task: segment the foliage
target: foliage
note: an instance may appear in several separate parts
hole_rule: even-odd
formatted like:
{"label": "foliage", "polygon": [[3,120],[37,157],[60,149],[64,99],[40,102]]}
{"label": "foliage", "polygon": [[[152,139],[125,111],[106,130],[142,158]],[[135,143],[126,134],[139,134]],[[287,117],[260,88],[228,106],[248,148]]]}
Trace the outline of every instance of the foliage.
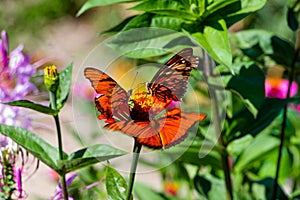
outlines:
{"label": "foliage", "polygon": [[[201,65],[197,74],[193,72],[190,82],[196,94],[211,98],[211,106],[203,109],[208,111],[210,119],[201,123],[191,144],[178,145],[168,150],[155,162],[140,159],[140,163],[157,170],[162,162],[173,161],[170,165],[158,170],[163,182],[173,181],[180,185],[179,190],[168,193],[168,189],[158,191],[149,186],[138,183],[134,185],[134,199],[155,199],[159,200],[196,199],[271,199],[279,198],[284,199],[297,199],[299,195],[300,140],[299,133],[299,93],[292,97],[288,95],[284,99],[267,97],[264,83],[276,66],[280,72],[276,71],[276,77],[293,80],[299,84],[299,41],[294,39],[287,40],[279,34],[266,30],[247,27],[237,32],[230,32],[231,28],[240,23],[253,20],[253,16],[261,16],[262,8],[272,3],[265,0],[152,0],[112,0],[87,0],[78,12],[77,17],[92,8],[114,4],[129,3],[130,9],[139,13],[125,19],[117,25],[101,33],[114,35],[107,45],[115,51],[130,58],[142,63],[155,60],[161,62],[170,51],[176,51],[188,46],[197,49],[198,45],[206,51],[201,54]],[[124,151],[105,144],[98,144],[80,149],[70,154],[65,153],[30,131],[21,128],[0,124],[0,132],[8,136],[42,162],[63,176],[70,172],[77,172],[79,178],[70,185],[79,188],[97,182],[97,185],[83,192],[75,189],[70,191],[71,195],[83,200],[91,194],[96,198],[125,199],[128,186],[126,179],[112,166],[108,164],[105,168],[93,166],[99,162],[106,161],[127,154]],[[6,103],[7,105],[28,108],[52,116],[56,119],[67,101],[71,87],[72,63],[59,75],[59,84],[55,101],[56,107],[49,107],[27,100],[20,100]],[[299,10],[299,2],[291,0],[285,3],[287,23],[292,32],[298,30]],[[292,182],[289,193],[282,189]],[[225,101],[219,104],[222,94],[226,95]],[[174,161],[172,156],[178,154],[182,155]],[[219,76],[223,83],[214,80]],[[226,108],[222,110],[222,104],[226,104]],[[295,38],[299,36],[294,33]]]}

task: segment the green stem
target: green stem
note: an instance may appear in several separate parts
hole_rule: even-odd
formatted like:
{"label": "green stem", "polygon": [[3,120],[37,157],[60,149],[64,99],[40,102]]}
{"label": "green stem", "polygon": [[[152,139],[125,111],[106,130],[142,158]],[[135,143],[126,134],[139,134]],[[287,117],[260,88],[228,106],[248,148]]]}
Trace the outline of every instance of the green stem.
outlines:
{"label": "green stem", "polygon": [[[59,155],[58,155],[60,160],[64,160],[63,154],[63,150],[62,137],[60,123],[58,115],[55,115],[54,118],[56,126],[58,141],[58,143]],[[64,199],[67,200],[68,200],[68,193],[67,189],[66,180],[65,174],[61,175],[60,176],[60,180],[63,193]],[[49,91],[50,99],[50,104],[52,109],[57,110],[56,99],[56,93],[51,91]]]}
{"label": "green stem", "polygon": [[233,190],[231,178],[229,160],[227,159],[229,159],[228,155],[226,151],[226,145],[223,139],[222,131],[221,127],[219,114],[218,111],[218,102],[216,93],[214,89],[211,89],[210,91],[210,95],[212,99],[213,104],[212,109],[213,114],[214,118],[215,128],[217,134],[220,134],[218,138],[218,144],[223,147],[224,147],[225,151],[225,152],[221,153],[222,167],[224,172],[226,191],[226,196],[228,200],[232,200],[233,198]]}
{"label": "green stem", "polygon": [[134,183],[134,182],[136,171],[137,166],[140,153],[142,146],[137,140],[138,139],[135,139],[134,144],[133,152],[133,156],[131,166],[129,179],[129,183],[126,195],[126,200],[130,200],[132,195],[132,191]]}
{"label": "green stem", "polygon": [[[226,151],[226,145],[223,138],[221,125],[221,121],[219,113],[219,104],[217,96],[216,91],[217,88],[213,87],[209,84],[208,84],[208,88],[210,95],[211,100],[212,98],[212,111],[214,119],[213,120],[214,125],[215,129],[218,139],[218,144],[223,147],[224,147],[224,151],[223,152],[219,154],[221,155],[222,167],[224,172],[226,191],[226,196],[227,200],[232,200],[233,198],[233,190],[231,178],[229,160],[228,155]],[[208,78],[214,76],[213,72],[212,67],[214,64],[212,60],[204,50],[203,53],[203,65],[204,77],[207,81],[207,84],[208,82]]]}
{"label": "green stem", "polygon": [[[272,200],[276,200],[277,197],[278,181],[280,169],[281,160],[282,154],[282,150],[284,145],[285,131],[287,118],[287,114],[288,104],[286,104],[284,108],[283,115],[282,123],[281,127],[280,140],[280,145],[279,145],[277,161],[276,170],[274,181],[273,188]],[[294,78],[295,68],[298,57],[298,55],[300,50],[299,46],[300,40],[300,32],[298,31],[296,44],[295,47],[295,51],[293,59],[291,65],[291,70],[289,74],[289,80],[288,89],[286,97],[286,99],[289,99],[290,98],[290,94],[292,83]]]}

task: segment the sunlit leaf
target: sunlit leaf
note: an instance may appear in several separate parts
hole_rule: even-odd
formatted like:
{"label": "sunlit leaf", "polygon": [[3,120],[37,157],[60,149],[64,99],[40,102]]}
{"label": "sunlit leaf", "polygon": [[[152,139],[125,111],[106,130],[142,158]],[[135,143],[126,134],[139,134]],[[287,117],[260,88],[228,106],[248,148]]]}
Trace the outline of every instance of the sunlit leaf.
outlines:
{"label": "sunlit leaf", "polygon": [[16,106],[20,107],[27,108],[34,110],[38,112],[50,115],[56,115],[57,113],[57,111],[50,108],[51,107],[44,106],[40,104],[37,104],[33,102],[26,100],[19,100],[10,102],[3,103],[12,106]]}
{"label": "sunlit leaf", "polygon": [[[228,67],[231,66],[232,61],[232,57],[230,45],[229,44],[228,33],[225,21],[223,19],[219,19],[219,20],[212,22],[211,23],[204,26],[203,31],[199,32],[201,31],[194,32],[196,27],[187,27],[188,29],[187,30],[191,35],[208,53],[213,59],[219,63],[221,63]],[[193,30],[189,29],[192,28]]]}
{"label": "sunlit leaf", "polygon": [[141,3],[131,8],[133,10],[137,10],[164,15],[175,16],[179,16],[184,19],[192,20],[196,20],[196,15],[192,12],[191,11],[191,5],[183,1],[179,1],[161,0],[152,0],[150,1],[144,1]]}
{"label": "sunlit leaf", "polygon": [[280,141],[276,138],[269,135],[260,135],[256,137],[255,138],[244,150],[235,162],[234,169],[236,172],[240,172],[243,170],[249,169],[256,162],[261,161],[268,157],[269,153],[273,153],[278,148]]}
{"label": "sunlit leaf", "polygon": [[118,199],[121,200],[125,200],[126,196],[127,184],[125,180],[121,174],[116,171],[113,167],[109,166],[107,166],[106,169],[107,170],[106,177],[106,188],[108,196],[108,197],[110,200],[114,200]]}
{"label": "sunlit leaf", "polygon": [[129,57],[136,58],[144,58],[162,55],[167,53],[169,49],[164,47],[169,44],[169,42],[183,35],[170,29],[154,28],[141,28],[139,29],[133,29],[128,31],[122,32],[115,36],[108,44],[112,48],[118,52]]}
{"label": "sunlit leaf", "polygon": [[59,85],[57,91],[57,99],[56,101],[58,110],[60,110],[64,105],[68,98],[69,93],[70,93],[72,77],[72,73],[73,63],[71,63],[65,70],[59,73]]}
{"label": "sunlit leaf", "polygon": [[[45,164],[51,168],[59,172],[57,165],[58,156],[59,154],[57,149],[35,134],[25,129],[18,127],[10,126],[2,124],[0,124],[0,132],[4,135],[8,136],[9,137],[14,141],[21,146],[38,159]],[[64,153],[64,157],[67,157],[67,154]]]}
{"label": "sunlit leaf", "polygon": [[59,166],[65,170],[67,172],[73,171],[77,169],[81,168],[104,161],[117,157],[127,154],[123,151],[110,146],[105,144],[98,144],[93,146],[82,149],[79,150],[71,154],[70,155],[67,160],[62,161]]}
{"label": "sunlit leaf", "polygon": [[79,16],[89,9],[100,6],[104,6],[113,4],[122,3],[138,1],[139,0],[87,0],[78,12],[77,15],[78,16]]}

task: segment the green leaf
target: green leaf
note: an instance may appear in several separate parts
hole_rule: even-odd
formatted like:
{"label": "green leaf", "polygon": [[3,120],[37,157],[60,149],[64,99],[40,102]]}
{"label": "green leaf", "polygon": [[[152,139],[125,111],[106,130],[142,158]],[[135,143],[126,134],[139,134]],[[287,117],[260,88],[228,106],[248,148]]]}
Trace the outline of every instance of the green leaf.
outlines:
{"label": "green leaf", "polygon": [[240,172],[249,168],[256,162],[258,162],[264,160],[269,154],[274,152],[278,148],[280,141],[276,138],[269,135],[259,135],[256,137],[254,139],[244,150],[235,162],[234,169],[236,172]]}
{"label": "green leaf", "polygon": [[60,110],[64,105],[66,101],[67,101],[71,86],[72,77],[72,73],[73,63],[71,63],[65,70],[59,73],[59,85],[57,91],[57,99],[56,101],[57,105],[57,109]]}
{"label": "green leaf", "polygon": [[86,10],[96,7],[100,6],[104,6],[114,4],[121,3],[134,2],[139,0],[87,0],[85,3],[78,12],[76,16],[78,17],[79,16],[85,12]]}
{"label": "green leaf", "polygon": [[134,58],[144,58],[163,55],[167,53],[169,49],[165,48],[171,41],[181,37],[182,34],[169,29],[155,28],[142,28],[138,29],[133,29],[128,31],[122,32],[115,36],[107,45],[123,55]]}
{"label": "green leaf", "polygon": [[126,196],[127,184],[125,180],[113,167],[109,166],[107,166],[106,169],[107,170],[106,177],[106,188],[108,196],[108,197],[110,200],[114,200],[118,199],[121,200],[125,200]]}
{"label": "green leaf", "polygon": [[297,30],[299,25],[297,17],[297,13],[295,12],[293,12],[295,11],[291,8],[288,9],[287,18],[289,28],[293,31],[296,31]]}
{"label": "green leaf", "polygon": [[208,198],[208,194],[211,189],[212,185],[210,181],[203,177],[198,175],[198,173],[194,178],[194,186],[198,193],[206,197],[207,198]]}
{"label": "green leaf", "polygon": [[[164,198],[161,194],[155,191],[150,187],[142,183],[137,182],[135,185],[134,189],[134,193],[135,193],[137,199],[150,200],[166,200],[169,198]],[[176,200],[175,198],[173,199],[172,197],[172,200]]]}
{"label": "green leaf", "polygon": [[[226,7],[225,7],[221,10],[218,11],[218,13],[222,13],[220,15],[226,20],[228,27],[244,18],[248,15],[263,8],[264,6],[267,2],[267,0],[254,0],[256,1],[250,0],[240,0],[237,4],[235,1],[234,5],[230,5]],[[234,10],[235,9],[229,7],[237,7],[238,5],[238,9]],[[230,10],[232,12],[227,12]]]}
{"label": "green leaf", "polygon": [[287,102],[286,100],[282,99],[270,98],[266,98],[258,112],[256,118],[250,113],[248,109],[244,108],[239,112],[234,115],[231,119],[227,119],[230,125],[226,132],[227,137],[228,141],[232,141],[234,139],[242,137],[248,134],[250,134],[255,137],[260,131],[264,130],[267,126],[271,124],[275,118],[279,115],[281,110],[283,109]]}
{"label": "green leaf", "polygon": [[[255,183],[266,186],[265,187],[265,199],[268,200],[272,200],[273,198],[273,189],[274,179],[272,178],[267,178],[260,180],[255,182]],[[279,184],[277,187],[276,196],[277,198],[275,199],[286,200],[290,199],[285,193],[283,189],[282,189]]]}
{"label": "green leaf", "polygon": [[[227,85],[227,88],[236,92],[241,96],[244,101],[246,106],[248,105],[250,112],[254,114],[255,117],[257,113],[257,111],[261,106],[264,101],[265,97],[265,91],[264,84],[265,78],[264,74],[260,68],[257,65],[253,64],[248,68],[242,67],[240,71],[239,75],[234,75],[230,80]],[[251,110],[251,105],[249,105],[250,102],[256,108],[252,109]]]}
{"label": "green leaf", "polygon": [[[211,148],[206,149],[201,147],[201,145],[192,145],[187,149],[187,151],[185,147],[175,147],[172,153],[176,153],[176,152],[180,153],[184,152],[180,158],[178,158],[178,161],[185,163],[191,164],[197,166],[213,166],[213,167],[215,170],[222,169],[221,162],[220,163],[221,157],[220,159],[220,154],[215,151]],[[200,154],[204,154],[205,156],[200,158]],[[201,152],[200,151],[201,148]]]}
{"label": "green leaf", "polygon": [[231,66],[232,60],[232,56],[230,47],[229,43],[228,32],[225,21],[222,19],[218,19],[209,24],[205,24],[202,32],[196,31],[195,33],[195,30],[199,29],[196,24],[190,27],[185,27],[188,29],[186,29],[192,37],[193,38],[204,48],[213,59],[222,64],[228,67]]}
{"label": "green leaf", "polygon": [[184,19],[192,20],[196,20],[197,16],[193,13],[191,11],[191,4],[187,3],[183,1],[162,0],[152,0],[150,1],[144,1],[141,3],[131,8],[131,10],[135,10],[142,11],[159,14],[163,15],[174,16],[179,16]]}
{"label": "green leaf", "polygon": [[185,20],[176,16],[168,16],[158,15],[150,13],[145,13],[143,14],[134,16],[127,18],[119,24],[116,26],[102,33],[115,33],[119,31],[125,31],[137,28],[148,27],[153,27],[166,28],[174,30],[179,31],[181,30],[183,25],[185,22]]}
{"label": "green leaf", "polygon": [[50,115],[56,115],[58,113],[57,111],[45,106],[41,105],[42,104],[37,104],[27,100],[19,100],[10,102],[3,103],[12,106],[16,106],[20,107],[27,108],[34,110],[38,112]]}
{"label": "green leaf", "polygon": [[227,1],[221,0],[213,1],[213,3],[209,5],[208,5],[205,11],[201,17],[204,18],[209,18],[213,16],[214,15],[218,15],[223,17],[227,14],[233,13],[238,11],[241,9],[241,5],[240,0],[225,0]]}
{"label": "green leaf", "polygon": [[70,155],[67,160],[62,161],[59,165],[59,166],[67,172],[70,172],[78,169],[81,168],[104,161],[117,157],[121,156],[126,154],[127,152],[115,148],[105,144],[98,144],[93,146],[82,149],[79,150],[71,154]]}
{"label": "green leaf", "polygon": [[214,177],[210,174],[198,174],[200,175],[196,175],[194,179],[194,184],[196,189],[199,193],[199,194],[204,196],[208,198],[206,199],[211,199],[226,200],[226,193],[225,189],[224,180],[218,179]]}
{"label": "green leaf", "polygon": [[[60,171],[57,166],[57,162],[59,153],[58,154],[58,149],[54,147],[41,138],[35,134],[25,129],[19,127],[9,126],[8,125],[0,124],[0,133],[9,137],[14,141],[21,146],[38,159],[52,169],[60,173]],[[67,153],[64,153],[64,156],[67,157]]]}
{"label": "green leaf", "polygon": [[290,68],[293,59],[294,51],[293,45],[286,41],[278,37],[272,33],[262,30],[247,30],[245,31],[241,31],[237,33],[232,35],[232,39],[235,44],[241,49],[242,49],[243,53],[251,58],[256,61],[264,62],[265,56],[269,56],[277,63]]}

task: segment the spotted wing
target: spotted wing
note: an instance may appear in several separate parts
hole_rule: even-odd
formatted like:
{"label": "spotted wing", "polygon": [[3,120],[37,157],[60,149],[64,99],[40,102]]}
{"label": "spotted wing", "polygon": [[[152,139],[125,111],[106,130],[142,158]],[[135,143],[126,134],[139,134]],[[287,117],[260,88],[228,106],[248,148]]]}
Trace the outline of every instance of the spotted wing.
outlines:
{"label": "spotted wing", "polygon": [[147,86],[150,93],[155,96],[162,101],[166,101],[166,98],[172,97],[171,98],[176,101],[181,100],[185,93],[187,88],[187,83],[190,73],[192,69],[196,69],[199,64],[199,57],[193,55],[193,48],[187,48],[178,53],[165,63],[163,67],[161,67],[155,75],[152,80]]}
{"label": "spotted wing", "polygon": [[124,122],[124,121],[106,125],[105,128],[113,130],[119,130],[133,137],[137,138],[138,142],[144,145],[155,149],[168,148],[177,144],[184,140],[187,136],[188,131],[197,121],[201,121],[206,118],[206,114],[190,113],[182,113],[180,109],[176,108],[169,111],[163,116],[157,120],[136,122],[130,121]]}
{"label": "spotted wing", "polygon": [[119,86],[115,80],[103,72],[97,69],[93,68],[85,68],[84,73],[85,77],[90,81],[92,86],[95,90],[98,95],[95,99],[95,104],[97,108],[106,119],[110,119],[114,116],[120,120],[126,120],[130,117],[128,102],[129,94],[120,86]]}

